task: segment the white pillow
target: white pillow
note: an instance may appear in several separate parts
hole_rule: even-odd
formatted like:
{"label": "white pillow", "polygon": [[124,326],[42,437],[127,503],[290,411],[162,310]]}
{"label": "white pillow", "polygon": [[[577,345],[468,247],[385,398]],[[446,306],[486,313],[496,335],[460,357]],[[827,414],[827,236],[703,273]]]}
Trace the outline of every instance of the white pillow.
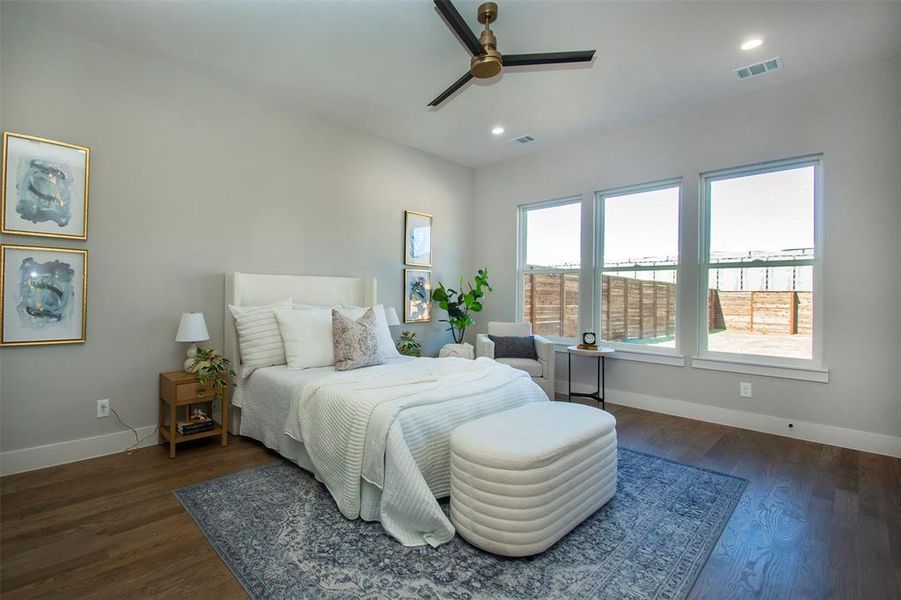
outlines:
{"label": "white pillow", "polygon": [[[275,310],[279,330],[283,339],[286,358],[289,369],[297,370],[325,366],[331,366],[335,364],[331,308],[309,308],[299,311],[296,304],[294,308],[279,308]],[[376,334],[380,360],[400,356],[389,331],[383,305],[372,306],[376,317]],[[355,320],[359,319],[369,307],[344,307],[339,309],[342,313]]]}
{"label": "white pillow", "polygon": [[239,341],[239,347],[241,359],[241,367],[240,374],[242,378],[248,377],[255,369],[270,366],[286,364],[284,346],[273,311],[277,307],[291,307],[291,300],[287,299],[270,305],[258,306],[240,306],[229,305],[228,307],[235,320]]}
{"label": "white pillow", "polygon": [[[384,307],[381,303],[372,307],[375,313],[376,319],[376,335],[381,359],[384,360],[390,358],[401,356],[397,349],[388,326]],[[369,307],[358,307],[345,304],[342,304],[342,312],[355,319],[359,319]]]}
{"label": "white pillow", "polygon": [[275,314],[284,344],[284,351],[289,369],[298,370],[309,368],[335,365],[334,356],[331,309],[317,309],[295,310],[289,307],[276,309]]}

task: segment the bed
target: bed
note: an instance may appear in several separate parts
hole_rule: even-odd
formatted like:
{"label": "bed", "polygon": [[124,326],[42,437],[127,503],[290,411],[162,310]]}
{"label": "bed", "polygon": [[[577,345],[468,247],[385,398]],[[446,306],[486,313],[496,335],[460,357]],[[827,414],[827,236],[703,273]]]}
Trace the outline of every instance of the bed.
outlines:
{"label": "bed", "polygon": [[[230,432],[256,439],[324,482],[345,517],[381,522],[386,532],[404,545],[443,544],[452,538],[455,530],[436,500],[450,494],[450,432],[462,423],[490,414],[532,402],[547,401],[547,395],[524,373],[486,359],[475,360],[395,357],[378,366],[340,372],[329,366],[295,371],[284,365],[260,368],[240,382],[232,398]],[[294,303],[324,306],[346,305],[369,306],[377,303],[376,280],[360,278],[231,273],[226,275],[225,305],[260,306],[291,297]],[[237,331],[229,309],[225,310],[224,354],[237,366],[240,362]]]}

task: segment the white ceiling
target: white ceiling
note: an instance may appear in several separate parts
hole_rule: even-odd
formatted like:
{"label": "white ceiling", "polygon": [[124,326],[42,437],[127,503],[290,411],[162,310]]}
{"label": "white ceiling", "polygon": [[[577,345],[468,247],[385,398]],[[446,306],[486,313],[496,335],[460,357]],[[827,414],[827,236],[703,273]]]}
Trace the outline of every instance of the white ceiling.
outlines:
{"label": "white ceiling", "polygon": [[[492,81],[471,83],[436,111],[425,105],[467,70],[469,55],[427,0],[309,1],[73,2],[28,2],[12,8],[50,26],[125,51],[152,57],[291,105],[301,106],[349,126],[472,166],[504,160],[586,134],[608,130],[696,105],[779,85],[815,74],[901,53],[901,2],[598,2],[499,0],[499,18],[494,27],[502,54],[597,48],[594,64],[510,70]],[[745,81],[736,80],[731,69],[778,55],[784,60],[784,70]],[[477,2],[460,0],[455,4],[474,30]],[[737,45],[752,33],[766,39],[762,47],[747,53]],[[527,148],[507,144],[507,139],[528,133],[538,140]],[[495,138],[489,131],[496,123],[506,127],[506,134]]]}

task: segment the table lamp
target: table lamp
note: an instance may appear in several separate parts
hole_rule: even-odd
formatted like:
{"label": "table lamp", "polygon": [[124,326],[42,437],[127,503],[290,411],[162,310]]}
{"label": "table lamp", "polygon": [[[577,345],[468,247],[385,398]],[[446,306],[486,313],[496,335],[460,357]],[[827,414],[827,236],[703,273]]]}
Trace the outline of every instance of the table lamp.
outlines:
{"label": "table lamp", "polygon": [[180,342],[188,342],[190,344],[187,350],[187,358],[184,364],[184,370],[189,371],[193,363],[198,348],[196,342],[206,341],[210,339],[204,317],[203,313],[182,313],[175,341]]}
{"label": "table lamp", "polygon": [[388,327],[391,327],[400,325],[400,322],[397,311],[392,307],[388,307],[385,309],[385,313]]}

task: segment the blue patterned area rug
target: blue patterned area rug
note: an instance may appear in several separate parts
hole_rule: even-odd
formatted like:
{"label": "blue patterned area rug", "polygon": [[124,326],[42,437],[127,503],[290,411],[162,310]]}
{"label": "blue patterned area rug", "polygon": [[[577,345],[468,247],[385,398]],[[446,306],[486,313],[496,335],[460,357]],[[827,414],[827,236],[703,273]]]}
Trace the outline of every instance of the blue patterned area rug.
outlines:
{"label": "blue patterned area rug", "polygon": [[177,490],[175,494],[252,599],[313,598],[609,598],[614,599],[685,598],[719,538],[746,486],[747,480],[620,448],[617,496],[546,552],[530,558],[512,559],[494,556],[470,546],[458,536],[442,547],[404,547],[385,534],[378,523],[345,520],[325,488],[309,474],[284,460]]}

